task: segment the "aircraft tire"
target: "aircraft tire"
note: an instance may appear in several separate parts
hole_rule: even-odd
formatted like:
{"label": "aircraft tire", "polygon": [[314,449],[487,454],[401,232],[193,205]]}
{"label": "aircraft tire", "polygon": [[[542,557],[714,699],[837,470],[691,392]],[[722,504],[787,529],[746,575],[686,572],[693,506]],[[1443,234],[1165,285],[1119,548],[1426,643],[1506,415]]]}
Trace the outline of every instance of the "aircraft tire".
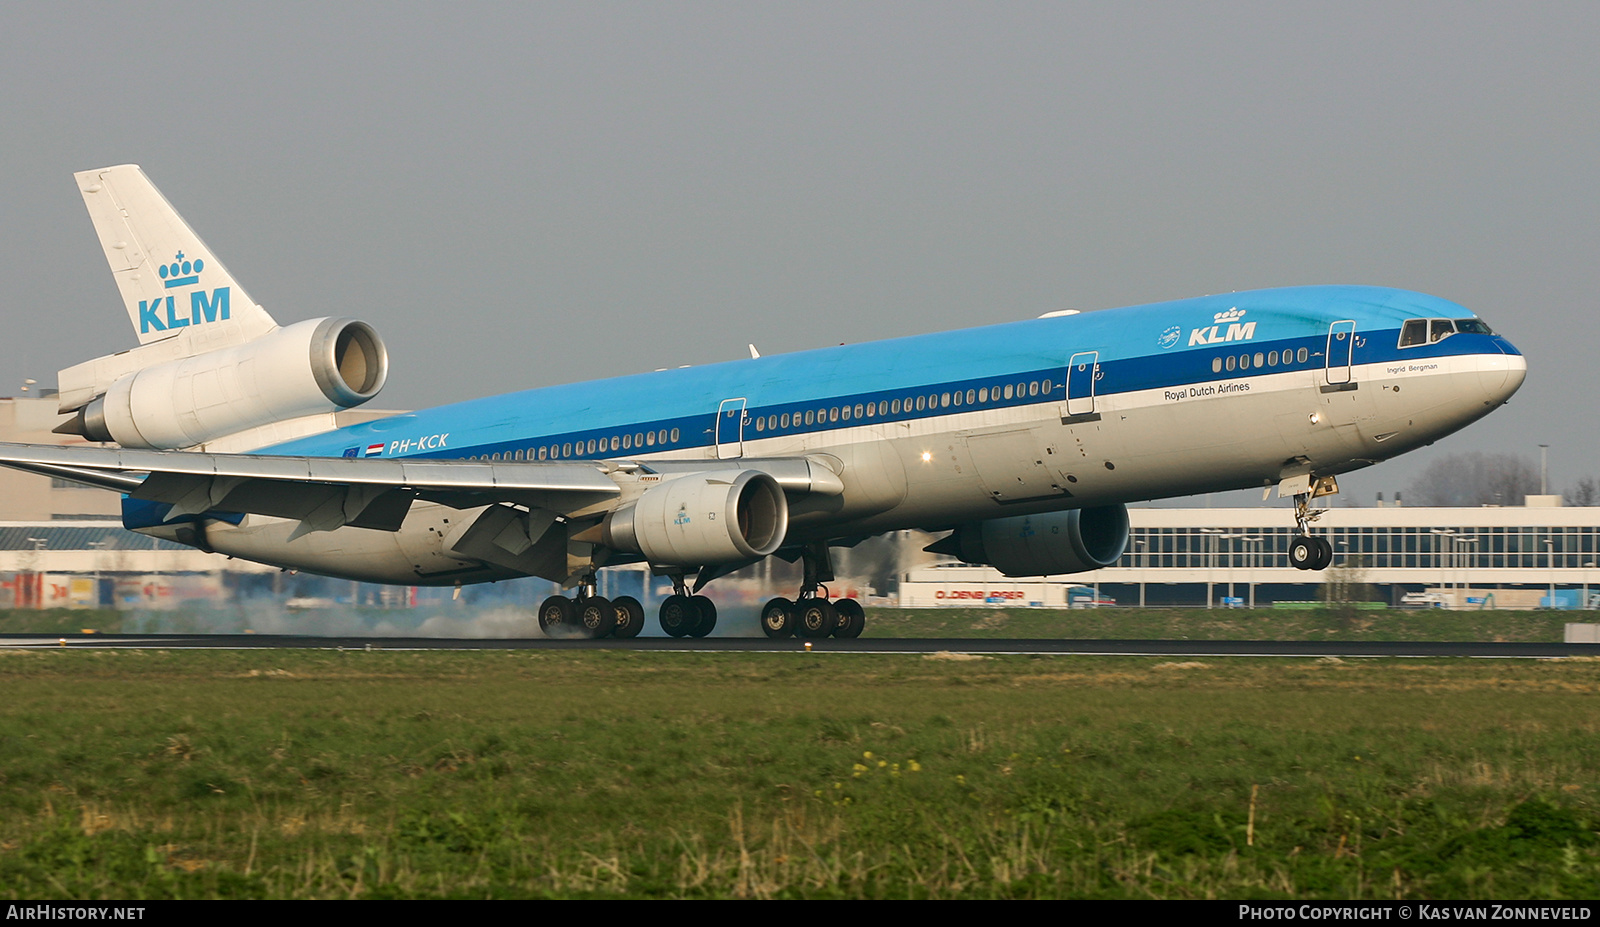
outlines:
{"label": "aircraft tire", "polygon": [[645,620],[644,610],[641,603],[635,598],[630,596],[624,596],[612,600],[612,605],[616,613],[616,623],[613,636],[619,639],[629,639],[637,637],[641,631]]}
{"label": "aircraft tire", "polygon": [[695,608],[697,619],[694,627],[687,632],[690,637],[703,638],[709,635],[716,625],[717,619],[717,611],[714,601],[705,596],[699,594],[691,597],[689,601]]}
{"label": "aircraft tire", "polygon": [[798,601],[795,628],[797,636],[810,639],[826,638],[838,624],[838,614],[833,605],[821,598],[809,598]]}
{"label": "aircraft tire", "polygon": [[575,626],[576,616],[576,609],[572,600],[564,596],[557,595],[547,598],[541,605],[537,613],[537,618],[540,629],[548,637],[559,637],[571,633]]}
{"label": "aircraft tire", "polygon": [[832,632],[834,637],[848,639],[859,637],[865,626],[865,616],[863,607],[857,600],[849,598],[836,599],[833,604],[838,616],[838,621]]}
{"label": "aircraft tire", "polygon": [[1331,542],[1324,538],[1314,538],[1317,548],[1317,553],[1314,561],[1308,568],[1319,571],[1329,568],[1334,558],[1334,554]]}
{"label": "aircraft tire", "polygon": [[779,597],[768,601],[762,610],[760,619],[763,632],[769,639],[781,639],[793,636],[796,617],[796,608],[794,603],[785,598]]}
{"label": "aircraft tire", "polygon": [[615,608],[608,599],[598,596],[591,596],[576,603],[577,623],[581,636],[591,639],[603,638],[611,634],[615,628],[617,618]]}
{"label": "aircraft tire", "polygon": [[693,629],[698,620],[696,610],[688,596],[674,594],[663,600],[659,610],[659,622],[663,631],[673,637],[683,637]]}
{"label": "aircraft tire", "polygon": [[1297,536],[1292,540],[1289,550],[1290,565],[1299,570],[1305,570],[1310,569],[1313,563],[1318,559],[1320,548],[1316,543],[1315,539],[1307,536]]}

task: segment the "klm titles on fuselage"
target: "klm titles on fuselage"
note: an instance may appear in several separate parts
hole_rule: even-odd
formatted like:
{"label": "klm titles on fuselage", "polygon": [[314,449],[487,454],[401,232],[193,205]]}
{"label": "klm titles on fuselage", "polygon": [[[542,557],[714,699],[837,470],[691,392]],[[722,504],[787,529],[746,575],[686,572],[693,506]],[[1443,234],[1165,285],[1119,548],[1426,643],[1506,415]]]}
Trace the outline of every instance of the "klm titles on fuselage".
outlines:
{"label": "klm titles on fuselage", "polygon": [[1192,329],[1188,341],[1188,346],[1226,343],[1252,339],[1256,328],[1256,321],[1245,322],[1241,321],[1246,312],[1235,307],[1224,312],[1216,313],[1213,317],[1213,325]]}
{"label": "klm titles on fuselage", "polygon": [[[202,289],[189,292],[190,304],[186,315],[179,316],[176,298],[172,295],[139,301],[139,326],[141,335],[152,331],[167,331],[187,326],[227,320],[230,315],[229,303],[230,287],[224,286],[208,291]],[[201,259],[185,260],[182,252],[178,252],[173,263],[161,265],[159,272],[166,289],[197,284],[205,262]]]}

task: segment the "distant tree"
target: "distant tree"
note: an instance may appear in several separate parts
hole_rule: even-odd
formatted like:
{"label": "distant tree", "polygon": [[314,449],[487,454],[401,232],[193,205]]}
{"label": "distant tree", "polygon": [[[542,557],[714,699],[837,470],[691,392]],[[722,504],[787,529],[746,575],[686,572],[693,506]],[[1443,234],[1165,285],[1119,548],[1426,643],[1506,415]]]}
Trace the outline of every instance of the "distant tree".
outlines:
{"label": "distant tree", "polygon": [[1411,485],[1407,497],[1408,503],[1429,506],[1523,505],[1526,495],[1538,492],[1539,474],[1537,466],[1529,459],[1510,454],[1486,454],[1474,452],[1447,456],[1430,464]]}
{"label": "distant tree", "polygon": [[1565,495],[1566,504],[1576,506],[1593,506],[1600,505],[1600,484],[1592,477],[1586,477],[1579,480],[1575,488],[1569,490]]}

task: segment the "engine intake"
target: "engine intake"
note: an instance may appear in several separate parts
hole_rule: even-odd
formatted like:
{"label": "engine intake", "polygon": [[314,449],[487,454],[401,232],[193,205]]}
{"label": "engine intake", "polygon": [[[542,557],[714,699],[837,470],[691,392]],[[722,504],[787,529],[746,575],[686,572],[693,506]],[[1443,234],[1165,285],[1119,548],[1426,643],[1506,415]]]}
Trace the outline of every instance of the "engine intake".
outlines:
{"label": "engine intake", "polygon": [[756,470],[727,471],[688,474],[647,490],[636,502],[613,513],[603,525],[604,544],[618,550],[643,554],[652,564],[691,567],[759,559],[776,551],[786,538],[788,516],[787,499],[774,477]]}
{"label": "engine intake", "polygon": [[1015,516],[961,525],[950,535],[925,549],[953,555],[968,563],[991,565],[1007,576],[1039,576],[1089,571],[1112,565],[1124,554],[1129,536],[1129,518],[1124,504],[1037,515]]}
{"label": "engine intake", "polygon": [[254,427],[355,406],[375,397],[384,384],[389,369],[386,348],[375,330],[363,321],[330,318],[310,320],[279,328],[246,343],[140,369],[113,382],[105,394],[87,403],[73,420],[56,430],[80,434],[94,441],[112,441],[129,448],[177,449],[191,447]]}

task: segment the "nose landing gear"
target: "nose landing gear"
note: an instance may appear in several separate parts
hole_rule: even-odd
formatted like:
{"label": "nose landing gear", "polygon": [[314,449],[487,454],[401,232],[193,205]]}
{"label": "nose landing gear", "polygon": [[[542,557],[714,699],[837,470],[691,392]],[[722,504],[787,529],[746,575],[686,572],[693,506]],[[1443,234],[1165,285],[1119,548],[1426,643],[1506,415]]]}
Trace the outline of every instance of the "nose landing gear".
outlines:
{"label": "nose landing gear", "polygon": [[1333,551],[1331,543],[1324,538],[1310,535],[1309,524],[1324,514],[1324,510],[1311,510],[1310,505],[1314,492],[1295,493],[1295,515],[1300,534],[1291,541],[1289,552],[1290,565],[1297,569],[1321,571],[1327,569],[1333,561]]}

